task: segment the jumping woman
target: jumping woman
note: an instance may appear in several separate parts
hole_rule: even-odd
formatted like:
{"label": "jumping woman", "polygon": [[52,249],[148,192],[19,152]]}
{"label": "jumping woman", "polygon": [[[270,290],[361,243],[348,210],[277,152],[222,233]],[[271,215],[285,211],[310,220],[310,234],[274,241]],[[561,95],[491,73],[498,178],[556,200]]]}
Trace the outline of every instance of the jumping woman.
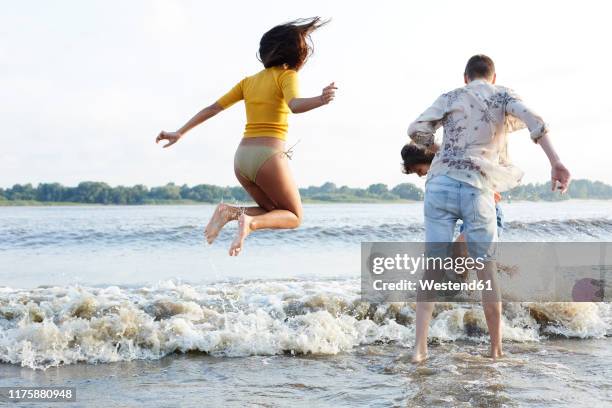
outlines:
{"label": "jumping woman", "polygon": [[167,139],[166,148],[176,143],[190,130],[242,99],[245,103],[247,120],[244,135],[235,153],[234,168],[236,177],[258,206],[240,207],[222,203],[217,206],[212,217],[205,230],[205,235],[209,244],[213,242],[225,224],[233,220],[239,223],[238,232],[229,249],[230,256],[237,256],[243,248],[245,238],[253,231],[261,229],[293,229],[300,225],[303,213],[300,195],[289,168],[285,141],[288,127],[287,118],[289,113],[303,113],[326,105],[334,99],[336,87],[333,82],[324,88],[320,96],[300,99],[298,87],[298,73],[312,52],[310,33],[328,22],[317,18],[301,19],[277,26],[265,33],[260,40],[259,57],[264,66],[263,70],[238,82],[230,91],[211,105],[200,111],[181,128],[174,132],[163,131],[156,137],[156,143]]}

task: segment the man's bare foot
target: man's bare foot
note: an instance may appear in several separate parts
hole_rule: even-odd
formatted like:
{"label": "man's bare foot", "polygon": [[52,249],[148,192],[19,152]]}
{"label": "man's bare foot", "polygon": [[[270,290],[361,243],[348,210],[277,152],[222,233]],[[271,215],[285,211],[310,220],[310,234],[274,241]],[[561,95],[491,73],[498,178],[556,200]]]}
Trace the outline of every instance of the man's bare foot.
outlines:
{"label": "man's bare foot", "polygon": [[493,359],[494,360],[501,358],[502,358],[505,356],[502,351],[501,348],[491,348],[489,355],[489,357]]}
{"label": "man's bare foot", "polygon": [[427,361],[428,356],[427,352],[415,352],[412,357],[411,359],[411,363],[416,364],[417,364],[424,362],[426,359]]}
{"label": "man's bare foot", "polygon": [[243,213],[238,219],[238,229],[237,234],[235,238],[230,247],[229,254],[231,256],[238,256],[241,251],[244,244],[244,241],[251,231],[250,224],[253,217],[249,216]]}
{"label": "man's bare foot", "polygon": [[211,245],[218,235],[221,230],[232,218],[232,212],[230,206],[220,202],[217,206],[208,224],[205,229],[205,236],[208,243]]}

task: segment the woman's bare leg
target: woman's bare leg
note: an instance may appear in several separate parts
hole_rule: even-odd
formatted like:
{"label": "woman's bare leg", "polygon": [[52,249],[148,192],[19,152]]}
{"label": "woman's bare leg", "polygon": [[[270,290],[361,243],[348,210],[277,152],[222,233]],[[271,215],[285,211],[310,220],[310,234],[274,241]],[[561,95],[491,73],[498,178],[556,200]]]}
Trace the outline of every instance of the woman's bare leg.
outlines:
{"label": "woman's bare leg", "polygon": [[291,229],[296,228],[300,225],[303,213],[300,195],[289,168],[288,161],[285,155],[279,152],[264,163],[259,170],[255,183],[259,189],[274,207],[271,211],[255,215],[243,214],[238,217],[239,229],[236,237],[230,248],[229,255],[234,256],[239,254],[243,246],[245,238],[253,231],[260,229]]}
{"label": "woman's bare leg", "polygon": [[242,214],[246,214],[250,216],[254,216],[263,214],[270,210],[274,209],[274,204],[261,190],[256,184],[242,176],[236,168],[235,173],[238,180],[243,187],[258,205],[257,207],[251,207],[235,206],[222,203],[218,204],[205,230],[205,235],[209,245],[214,241],[223,227],[229,222],[238,219]]}

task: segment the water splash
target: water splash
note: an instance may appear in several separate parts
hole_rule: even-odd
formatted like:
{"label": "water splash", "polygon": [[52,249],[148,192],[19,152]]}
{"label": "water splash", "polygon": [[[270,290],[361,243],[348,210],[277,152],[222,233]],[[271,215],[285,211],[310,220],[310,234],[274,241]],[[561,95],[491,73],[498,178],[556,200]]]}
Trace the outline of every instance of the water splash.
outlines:
{"label": "water splash", "polygon": [[[292,353],[331,355],[351,351],[358,345],[392,343],[409,348],[414,340],[414,304],[388,304],[376,305],[362,302],[359,295],[360,285],[357,279],[338,280],[290,280],[221,282],[213,285],[195,286],[175,281],[164,281],[152,286],[130,288],[113,286],[105,287],[47,287],[28,290],[0,289],[0,361],[35,368],[44,368],[77,362],[96,363],[160,358],[171,353],[200,352],[227,357]],[[510,303],[505,305],[503,322],[505,340],[519,343],[544,341],[550,336],[585,338],[606,336],[612,329],[612,312],[609,304],[573,303]],[[461,304],[437,304],[432,323],[431,336],[443,342],[466,341],[487,342],[486,325],[480,306]]]}

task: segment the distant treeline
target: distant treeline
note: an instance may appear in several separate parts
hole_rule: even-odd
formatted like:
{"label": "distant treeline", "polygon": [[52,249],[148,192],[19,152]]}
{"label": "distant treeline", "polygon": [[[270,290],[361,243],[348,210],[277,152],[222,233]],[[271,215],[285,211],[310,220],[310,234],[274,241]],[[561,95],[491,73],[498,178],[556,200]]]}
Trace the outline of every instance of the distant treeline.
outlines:
{"label": "distant treeline", "polygon": [[551,183],[532,183],[521,185],[509,191],[502,193],[503,198],[507,200],[520,200],[537,201],[541,200],[548,201],[557,201],[571,199],[612,199],[612,186],[599,181],[594,181],[583,179],[571,180],[568,191],[562,195],[557,192],[551,191]]}
{"label": "distant treeline", "polygon": [[[215,203],[222,200],[228,202],[246,202],[251,200],[243,187],[224,187],[204,184],[191,187],[184,185],[180,186],[170,183],[164,186],[149,188],[143,185],[136,185],[131,187],[119,186],[114,187],[102,182],[81,182],[75,187],[67,187],[57,183],[42,183],[35,187],[31,184],[18,185],[5,189],[0,188],[0,203],[21,202],[116,204],[147,204],[189,202]],[[373,184],[366,188],[351,188],[347,186],[338,187],[333,183],[329,182],[319,186],[312,186],[300,189],[302,199],[309,201],[338,202],[364,202],[410,200],[418,201],[423,199],[424,194],[422,189],[410,183],[402,183],[390,189],[384,184]],[[603,183],[586,180],[574,180],[570,186],[568,194],[562,195],[550,191],[550,183],[522,185],[503,194],[505,200],[545,200],[549,201],[574,198],[581,199],[612,199],[612,186]]]}
{"label": "distant treeline", "polygon": [[[204,184],[191,187],[184,185],[180,186],[173,183],[158,187],[149,188],[143,185],[137,185],[130,187],[120,186],[114,187],[102,182],[81,182],[75,187],[67,187],[57,183],[42,183],[35,187],[31,184],[17,185],[7,189],[0,188],[0,201],[93,203],[102,204],[149,204],[185,201],[190,202],[216,203],[222,200],[229,202],[242,202],[251,201],[245,190],[241,187],[225,187]],[[299,190],[303,198],[309,200],[343,202],[350,201],[354,202],[363,201],[397,200],[401,199],[412,200],[423,200],[423,191],[415,185],[408,183],[398,185],[390,190],[383,184],[374,184],[364,189],[360,188],[338,187],[332,183],[326,183],[319,187],[313,186]]]}

